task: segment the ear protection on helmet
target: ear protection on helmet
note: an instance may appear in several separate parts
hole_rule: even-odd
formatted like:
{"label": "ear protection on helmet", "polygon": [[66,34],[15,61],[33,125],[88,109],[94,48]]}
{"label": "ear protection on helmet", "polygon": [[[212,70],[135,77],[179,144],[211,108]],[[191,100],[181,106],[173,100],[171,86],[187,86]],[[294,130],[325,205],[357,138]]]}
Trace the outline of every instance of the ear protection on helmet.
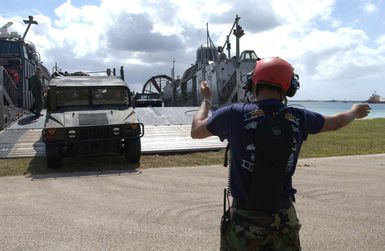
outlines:
{"label": "ear protection on helmet", "polygon": [[286,93],[286,96],[291,97],[293,97],[298,89],[300,88],[299,75],[295,73],[294,72],[289,88]]}
{"label": "ear protection on helmet", "polygon": [[[300,88],[299,75],[295,73],[294,72],[289,88],[286,93],[286,96],[291,97],[293,97],[296,93],[296,91]],[[246,75],[246,82],[243,88],[246,91],[244,92],[249,92],[251,93],[253,89],[253,83],[252,78],[253,72],[254,71],[250,72]]]}

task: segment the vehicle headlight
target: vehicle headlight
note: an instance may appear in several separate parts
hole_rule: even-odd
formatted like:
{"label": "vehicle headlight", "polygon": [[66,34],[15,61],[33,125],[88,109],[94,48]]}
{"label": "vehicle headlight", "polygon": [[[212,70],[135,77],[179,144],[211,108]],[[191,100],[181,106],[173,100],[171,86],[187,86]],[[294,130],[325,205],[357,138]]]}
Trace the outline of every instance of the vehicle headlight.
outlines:
{"label": "vehicle headlight", "polygon": [[50,136],[54,136],[56,133],[56,129],[55,128],[51,128],[46,130],[48,135]]}
{"label": "vehicle headlight", "polygon": [[113,135],[117,136],[120,135],[120,128],[118,127],[114,127],[113,130]]}
{"label": "vehicle headlight", "polygon": [[139,124],[135,123],[131,123],[133,124],[130,124],[130,128],[134,130],[136,130],[138,128]]}
{"label": "vehicle headlight", "polygon": [[76,138],[76,131],[74,130],[69,130],[68,133],[68,138],[72,139]]}

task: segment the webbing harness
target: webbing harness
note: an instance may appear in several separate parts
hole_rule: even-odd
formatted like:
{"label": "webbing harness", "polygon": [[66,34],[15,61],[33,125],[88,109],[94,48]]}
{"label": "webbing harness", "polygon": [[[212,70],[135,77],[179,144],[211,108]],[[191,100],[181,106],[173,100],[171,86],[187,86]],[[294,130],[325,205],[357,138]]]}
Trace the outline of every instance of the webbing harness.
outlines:
{"label": "webbing harness", "polygon": [[255,164],[248,196],[248,200],[249,207],[258,210],[270,212],[277,212],[280,208],[282,202],[285,185],[288,175],[290,159],[294,153],[296,145],[295,128],[293,128],[293,122],[286,118],[288,113],[287,106],[277,111],[264,109],[265,116],[257,123],[254,136],[255,154]]}
{"label": "webbing harness", "polygon": [[[263,109],[264,115],[257,123],[254,135],[255,156],[254,169],[252,173],[251,183],[248,193],[248,199],[242,202],[244,208],[253,210],[264,211],[274,213],[279,210],[282,203],[285,185],[287,181],[290,162],[294,154],[296,146],[296,129],[292,120],[287,119],[294,116],[288,112],[287,107],[275,110],[271,109]],[[228,161],[227,156],[229,145],[227,145],[225,153],[225,161],[224,165],[227,166]]]}

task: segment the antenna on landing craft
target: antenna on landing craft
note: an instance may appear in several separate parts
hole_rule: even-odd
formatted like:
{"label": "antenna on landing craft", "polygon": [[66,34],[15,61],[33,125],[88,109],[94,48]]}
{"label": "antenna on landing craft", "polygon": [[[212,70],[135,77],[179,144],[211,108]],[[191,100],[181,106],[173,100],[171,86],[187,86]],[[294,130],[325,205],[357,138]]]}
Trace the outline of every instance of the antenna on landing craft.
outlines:
{"label": "antenna on landing craft", "polygon": [[29,16],[28,19],[29,20],[23,20],[25,24],[28,24],[27,28],[22,38],[24,40],[26,36],[27,32],[28,32],[31,25],[31,24],[35,24],[38,25],[38,22],[34,20],[33,21],[33,16]]}

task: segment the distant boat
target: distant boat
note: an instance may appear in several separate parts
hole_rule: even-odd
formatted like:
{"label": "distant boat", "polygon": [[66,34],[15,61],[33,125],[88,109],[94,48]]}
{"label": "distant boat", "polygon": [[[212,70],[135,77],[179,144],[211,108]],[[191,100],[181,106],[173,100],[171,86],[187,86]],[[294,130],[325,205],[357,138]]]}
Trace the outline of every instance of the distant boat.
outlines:
{"label": "distant boat", "polygon": [[382,97],[375,92],[371,95],[367,101],[369,103],[385,103],[385,100],[380,98]]}

